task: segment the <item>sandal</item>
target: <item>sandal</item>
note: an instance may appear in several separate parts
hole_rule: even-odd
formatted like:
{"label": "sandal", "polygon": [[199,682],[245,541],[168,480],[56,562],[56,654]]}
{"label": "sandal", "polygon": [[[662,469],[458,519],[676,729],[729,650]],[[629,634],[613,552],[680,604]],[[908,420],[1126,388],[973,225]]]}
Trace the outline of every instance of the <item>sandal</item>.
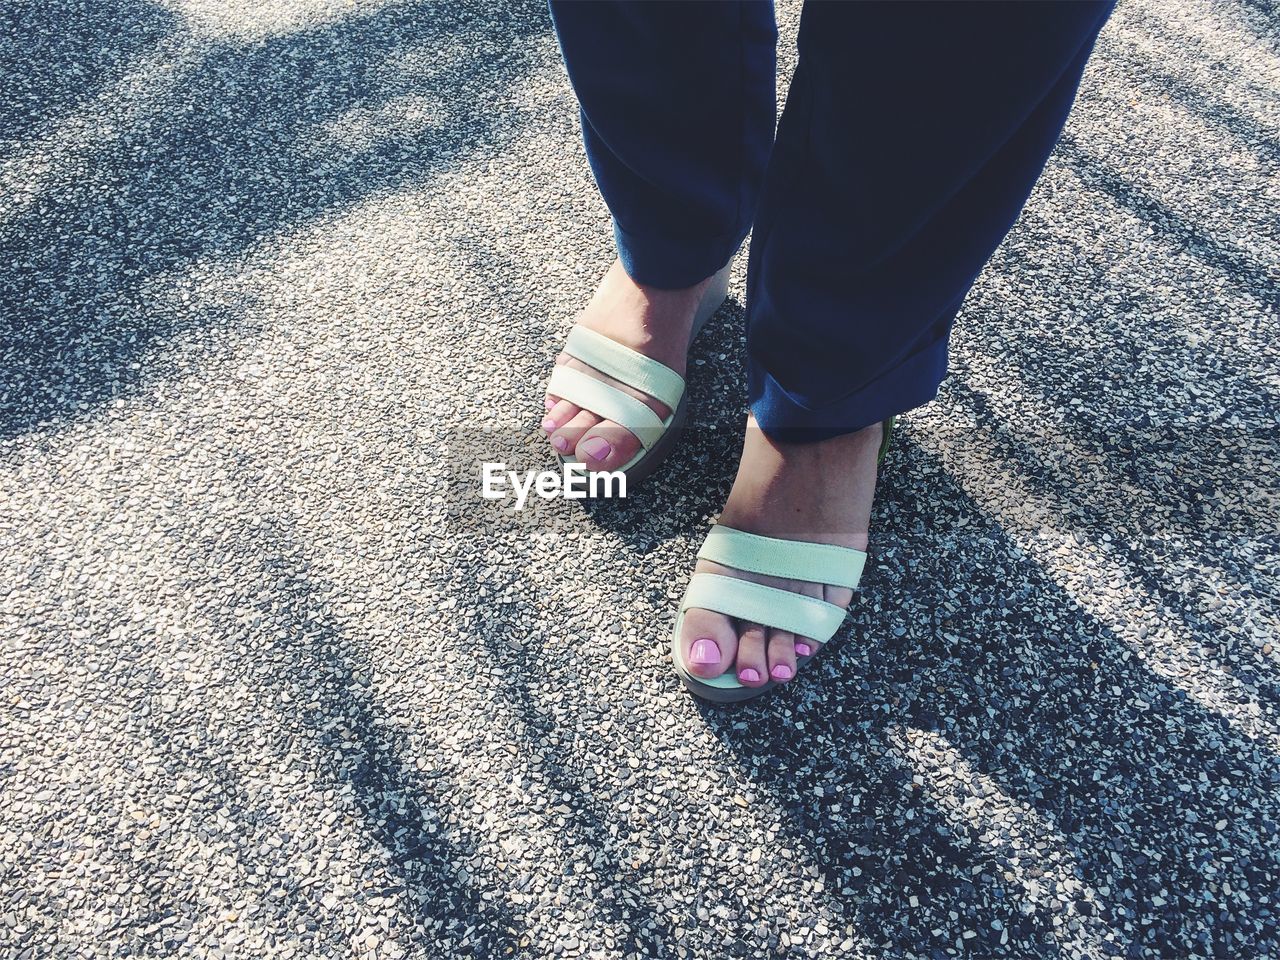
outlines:
{"label": "sandal", "polygon": [[[771,679],[757,688],[743,685],[731,669],[713,678],[696,677],[687,669],[678,641],[685,612],[692,607],[786,631],[813,641],[819,646],[811,655],[797,658],[798,667],[815,657],[840,628],[848,609],[791,591],[719,574],[694,573],[679,607],[671,642],[671,653],[677,674],[692,693],[706,700],[724,703],[752,699],[780,685]],[[717,524],[712,527],[697,556],[723,566],[762,575],[848,588],[856,592],[867,556],[865,551],[828,544],[771,538]],[[887,419],[877,461],[882,463],[892,435],[895,418]]]}
{"label": "sandal", "polygon": [[[664,420],[643,402],[603,381],[563,364],[557,365],[551,375],[547,392],[607,420],[615,422],[633,434],[641,443],[641,450],[618,470],[632,483],[651,475],[670,453],[688,415],[685,379],[665,365],[584,327],[576,326],[569,334],[564,352],[602,373],[662,402],[673,412]],[[726,299],[733,258],[713,277],[699,304],[690,333],[690,346],[705,324]],[[576,458],[556,453],[561,464],[578,462]]]}

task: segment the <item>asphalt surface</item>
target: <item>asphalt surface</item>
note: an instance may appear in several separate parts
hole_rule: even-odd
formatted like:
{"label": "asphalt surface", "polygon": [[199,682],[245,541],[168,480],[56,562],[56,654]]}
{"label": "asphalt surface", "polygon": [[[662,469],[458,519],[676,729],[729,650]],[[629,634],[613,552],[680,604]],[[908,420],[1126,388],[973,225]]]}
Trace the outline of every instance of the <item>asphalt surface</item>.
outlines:
{"label": "asphalt surface", "polygon": [[[7,4],[0,19],[0,957],[44,957],[1253,957],[1280,956],[1280,630],[1280,348],[1280,11],[1267,1],[1124,0],[1104,34],[1064,141],[1019,223],[966,302],[941,398],[908,416],[882,476],[868,574],[843,639],[792,687],[744,710],[703,708],[679,689],[666,660],[667,632],[697,546],[729,487],[742,422],[742,278],[694,351],[695,428],[667,468],[626,503],[536,502],[521,513],[479,497],[479,460],[543,466],[540,394],[555,351],[610,258],[609,226],[578,143],[575,105],[541,3],[29,2]],[[780,6],[785,91],[799,6]]]}

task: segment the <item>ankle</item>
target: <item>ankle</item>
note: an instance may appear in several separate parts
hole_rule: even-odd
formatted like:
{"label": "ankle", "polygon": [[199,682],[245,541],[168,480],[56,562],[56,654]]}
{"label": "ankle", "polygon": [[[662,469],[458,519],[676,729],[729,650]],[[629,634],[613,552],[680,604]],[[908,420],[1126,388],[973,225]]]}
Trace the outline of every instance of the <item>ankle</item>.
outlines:
{"label": "ankle", "polygon": [[616,260],[599,286],[578,322],[683,373],[691,327],[701,299],[713,278],[709,278],[690,288],[673,290],[644,286],[631,279]]}
{"label": "ankle", "polygon": [[854,432],[812,442],[786,442],[771,437],[760,428],[753,415],[749,415],[742,457],[743,464],[750,462],[754,471],[772,472],[807,473],[811,478],[824,477],[834,478],[846,475],[848,471],[870,463],[874,468],[883,438],[883,426],[879,422]]}
{"label": "ankle", "polygon": [[883,438],[883,424],[876,423],[856,431],[821,440],[805,442],[788,442],[771,439],[752,419],[748,428],[758,431],[760,439],[772,448],[781,462],[793,467],[823,469],[824,465],[835,467],[865,460],[868,456],[877,457]]}
{"label": "ankle", "polygon": [[879,423],[853,433],[811,443],[783,443],[768,437],[750,417],[738,473],[720,522],[766,535],[834,543],[866,550],[882,432]]}
{"label": "ankle", "polygon": [[644,313],[662,316],[673,313],[682,313],[688,308],[697,304],[713,278],[709,277],[687,288],[673,289],[650,286],[636,281],[627,274],[620,261],[615,261],[597,288],[592,303],[604,301],[616,307],[620,301],[640,310]]}

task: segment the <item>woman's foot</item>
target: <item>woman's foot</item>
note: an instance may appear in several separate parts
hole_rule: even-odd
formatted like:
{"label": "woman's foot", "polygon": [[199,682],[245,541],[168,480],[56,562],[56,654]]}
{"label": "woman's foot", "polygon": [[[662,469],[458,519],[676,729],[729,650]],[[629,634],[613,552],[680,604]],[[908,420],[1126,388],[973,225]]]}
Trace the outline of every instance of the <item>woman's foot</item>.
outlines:
{"label": "woman's foot", "polygon": [[[639,285],[624,271],[620,261],[615,261],[576,323],[659,362],[684,376],[691,330],[701,300],[713,277],[683,290],[666,290]],[[614,470],[628,462],[640,449],[640,441],[627,429],[559,398],[548,394],[542,427],[554,449],[563,456],[574,456],[594,471]],[[673,412],[665,404],[602,373],[563,352],[556,361],[600,379],[644,402],[663,420]]]}
{"label": "woman's foot", "polygon": [[[833,544],[865,551],[877,472],[877,463],[883,432],[879,424],[854,433],[815,443],[786,445],[769,439],[750,416],[740,466],[719,523],[742,531],[775,538]],[[798,661],[816,652],[818,645],[812,638],[800,637],[761,624],[741,622],[712,611],[694,608],[685,613],[678,643],[688,670],[696,677],[712,678],[732,669],[743,686],[760,687],[769,681],[786,682],[796,675]],[[849,589],[747,573],[699,559],[695,572],[723,574],[816,597],[844,608],[853,598]]]}

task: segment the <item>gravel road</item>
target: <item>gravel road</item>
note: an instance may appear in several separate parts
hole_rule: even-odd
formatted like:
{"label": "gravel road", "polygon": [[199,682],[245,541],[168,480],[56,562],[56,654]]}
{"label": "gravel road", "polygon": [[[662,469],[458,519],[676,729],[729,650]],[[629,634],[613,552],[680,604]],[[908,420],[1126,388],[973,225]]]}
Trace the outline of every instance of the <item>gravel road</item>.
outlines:
{"label": "gravel road", "polygon": [[[1268,0],[1125,0],[1106,29],[1064,141],[1019,223],[969,298],[955,340],[953,371],[937,402],[909,414],[884,471],[864,592],[838,645],[793,687],[743,710],[705,708],[679,689],[666,658],[667,633],[696,548],[729,487],[742,424],[742,257],[729,301],[697,344],[691,381],[697,424],[667,469],[625,503],[534,502],[522,512],[479,498],[479,460],[529,469],[549,461],[535,429],[551,358],[611,256],[609,225],[578,142],[575,106],[542,3],[387,3],[368,0],[17,0],[0,21],[0,957],[396,958],[407,957],[1280,957],[1280,339],[1280,11]],[[783,66],[789,76],[799,4],[779,3]]]}

